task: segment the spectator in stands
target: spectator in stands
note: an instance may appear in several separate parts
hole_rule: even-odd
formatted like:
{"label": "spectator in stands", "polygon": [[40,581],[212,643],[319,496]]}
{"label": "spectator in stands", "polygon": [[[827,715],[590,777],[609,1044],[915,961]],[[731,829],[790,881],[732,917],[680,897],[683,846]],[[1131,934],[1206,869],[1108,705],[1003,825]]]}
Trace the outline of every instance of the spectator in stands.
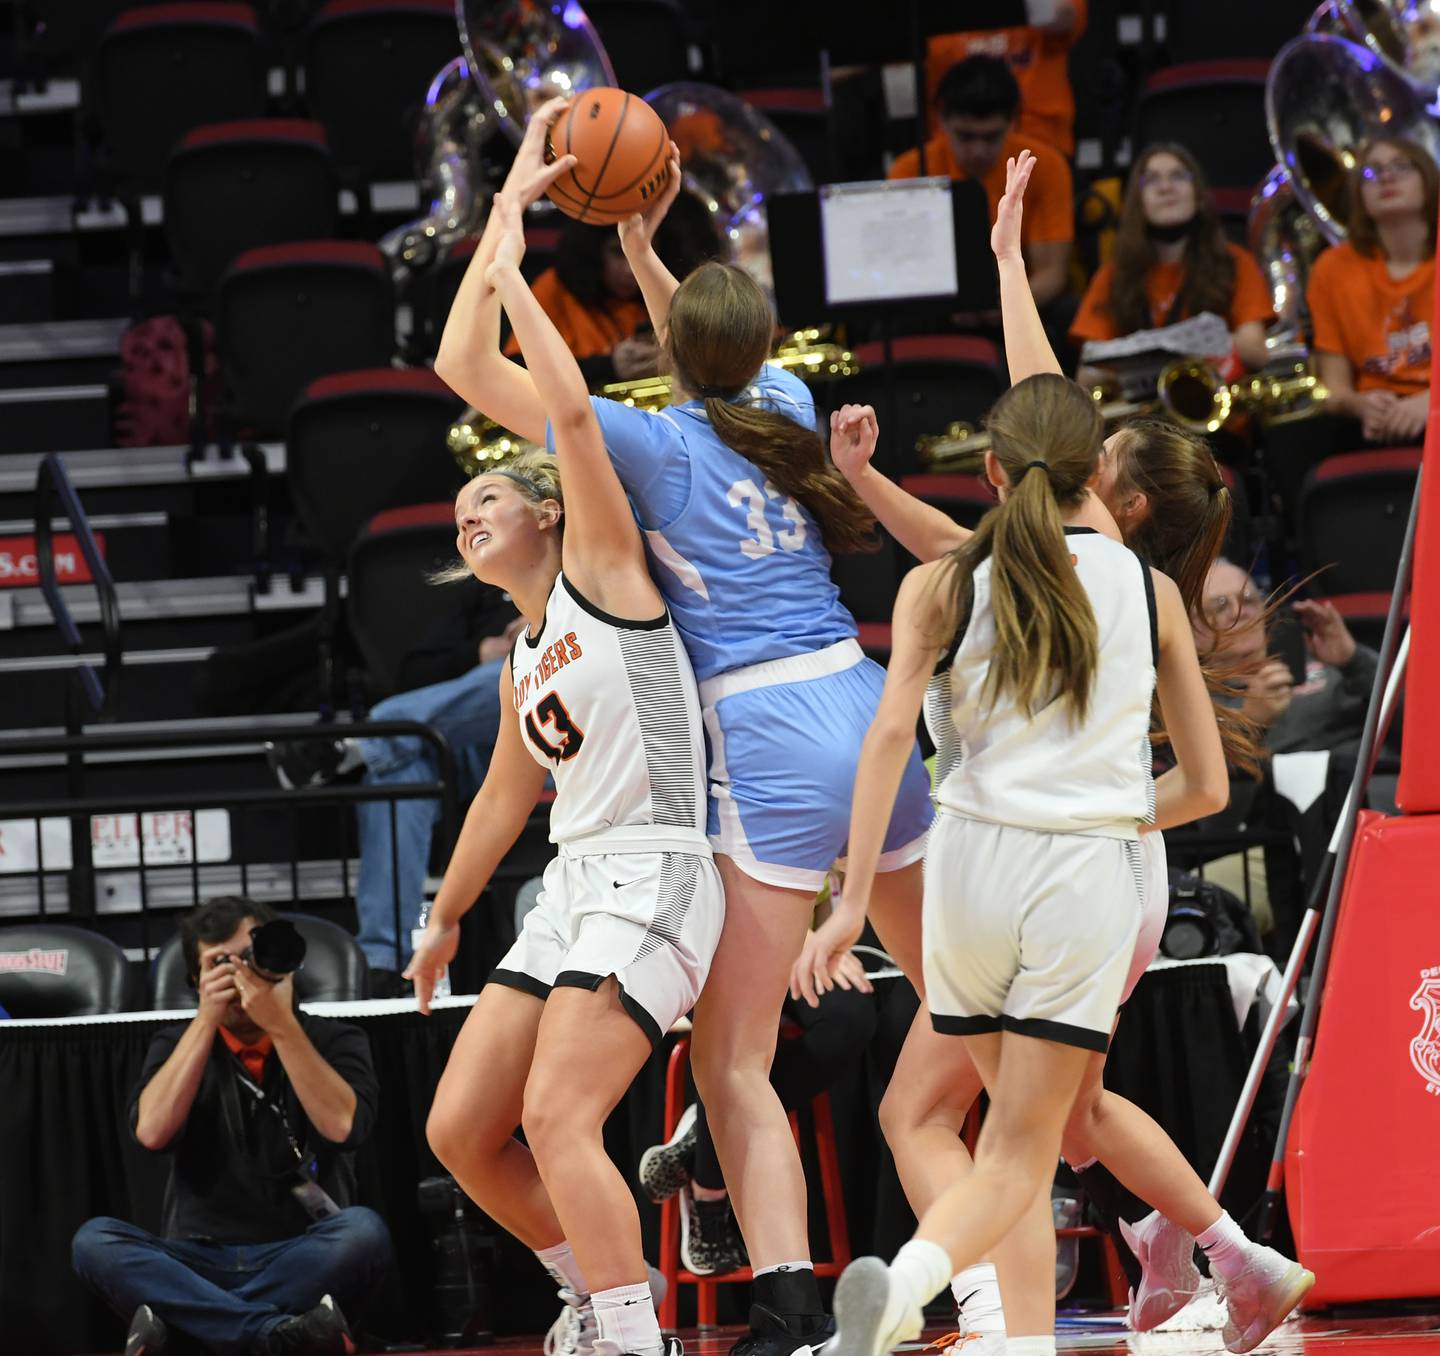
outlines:
{"label": "spectator in stands", "polygon": [[[562,230],[556,263],[535,278],[532,291],[576,358],[590,387],[654,376],[658,371],[660,354],[640,292],[613,227],[583,224],[567,218]],[[674,204],[657,232],[656,250],[674,273],[681,278],[701,263],[721,255],[721,243],[708,209],[693,195],[685,192]],[[511,336],[504,351],[518,357],[519,346]]]}
{"label": "spectator in stands", "polygon": [[[1020,88],[1007,62],[993,56],[976,55],[951,67],[939,84],[935,99],[942,131],[925,143],[925,173],[959,180],[974,179],[983,183],[992,223],[1006,184],[1006,161],[1029,145],[1037,161],[1026,199],[1022,227],[1022,249],[1032,293],[1042,311],[1065,293],[1074,227],[1073,189],[1069,166],[1061,154],[1045,144],[1029,142],[1015,130],[1020,103]],[[892,179],[917,177],[921,171],[919,150],[910,150],[897,157],[888,174]]]}
{"label": "spectator in stands", "polygon": [[119,1314],[132,1317],[126,1356],[161,1353],[172,1331],[224,1356],[235,1354],[334,1356],[354,1350],[343,1312],[358,1310],[391,1262],[389,1232],[375,1212],[357,1205],[352,1150],[368,1136],[379,1092],[366,1036],[353,1026],[299,1012],[291,978],[260,973],[245,957],[253,929],[274,918],[264,905],[228,896],[201,904],[181,922],[183,953],[200,1002],[193,1020],[162,1029],[154,1036],[127,1111],[132,1131],[144,1148],[171,1156],[160,1237],[113,1217],[88,1220],[74,1235],[74,1268]]}
{"label": "spectator in stands", "polygon": [[1263,746],[1270,754],[1324,750],[1353,757],[1357,748],[1379,659],[1374,651],[1357,643],[1334,606],[1328,602],[1296,600],[1289,605],[1303,630],[1308,662],[1304,684],[1296,686],[1285,660],[1273,656],[1265,660],[1273,632],[1260,622],[1266,603],[1258,585],[1242,567],[1221,557],[1216,560],[1206,579],[1201,614],[1191,619],[1201,657],[1216,656],[1250,665],[1264,661],[1245,682],[1241,703],[1245,714],[1257,725]]}
{"label": "spectator in stands", "polygon": [[[1120,214],[1113,257],[1096,271],[1070,329],[1075,342],[1110,340],[1143,330],[1166,326],[1207,311],[1225,318],[1232,333],[1235,357],[1243,368],[1255,371],[1266,364],[1265,327],[1273,318],[1271,295],[1254,257],[1226,239],[1200,166],[1188,150],[1175,143],[1156,143],[1143,150],[1131,174]],[[1099,374],[1083,368],[1080,382]]]}
{"label": "spectator in stands", "polygon": [[1075,103],[1068,71],[1069,52],[1086,27],[1088,0],[1026,0],[1028,24],[1006,28],[936,35],[927,40],[925,64],[926,95],[933,102],[942,78],[952,66],[971,56],[982,55],[1001,59],[1007,62],[1019,85],[1021,100],[1015,131],[1032,149],[1039,141],[1071,158],[1074,154]]}
{"label": "spectator in stands", "polygon": [[1411,444],[1422,438],[1428,411],[1431,353],[1430,318],[1433,305],[1437,198],[1440,194],[1440,175],[1433,160],[1422,148],[1401,139],[1379,139],[1362,148],[1347,242],[1325,251],[1314,264],[1307,290],[1319,376],[1330,391],[1326,409],[1358,421],[1365,442]]}

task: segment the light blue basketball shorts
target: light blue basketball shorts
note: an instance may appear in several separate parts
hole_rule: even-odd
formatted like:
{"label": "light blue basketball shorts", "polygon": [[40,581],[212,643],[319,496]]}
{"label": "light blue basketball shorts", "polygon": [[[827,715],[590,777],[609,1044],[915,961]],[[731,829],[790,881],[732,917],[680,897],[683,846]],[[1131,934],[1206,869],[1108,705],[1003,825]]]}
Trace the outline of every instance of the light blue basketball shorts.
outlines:
{"label": "light blue basketball shorts", "polygon": [[[771,885],[819,891],[831,867],[844,858],[848,839],[854,778],[862,741],[874,717],[884,683],[884,670],[866,656],[853,638],[812,653],[752,665],[702,681],[699,689],[710,748],[708,833],[714,852],[728,854],[747,875]],[[931,784],[917,744],[906,764],[878,868],[890,872],[922,859],[934,812],[930,797]]]}

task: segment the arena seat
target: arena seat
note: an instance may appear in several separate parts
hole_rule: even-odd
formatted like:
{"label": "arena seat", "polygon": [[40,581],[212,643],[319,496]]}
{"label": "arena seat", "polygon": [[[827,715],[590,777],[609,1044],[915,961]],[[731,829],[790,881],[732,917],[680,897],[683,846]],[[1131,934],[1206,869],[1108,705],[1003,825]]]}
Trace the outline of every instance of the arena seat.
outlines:
{"label": "arena seat", "polygon": [[386,179],[411,180],[415,173],[415,132],[428,87],[441,68],[461,54],[453,0],[330,0],[317,14],[305,38],[304,60],[306,99],[310,113],[326,127],[333,155],[341,170],[368,182]]}
{"label": "arena seat", "polygon": [[72,926],[40,922],[0,928],[0,1005],[14,1018],[41,1018],[87,1016],[127,1011],[132,988],[130,969],[122,948],[95,932]]}
{"label": "arena seat", "polygon": [[769,119],[796,148],[817,184],[834,182],[838,177],[831,108],[822,89],[804,85],[742,90],[742,99]]}
{"label": "arena seat", "polygon": [[1268,60],[1238,59],[1184,63],[1157,72],[1148,79],[1138,101],[1134,144],[1137,154],[1153,141],[1177,141],[1195,155],[1213,187],[1250,190],[1262,181],[1275,162],[1267,134],[1264,100]]}
{"label": "arena seat", "polygon": [[1297,516],[1301,567],[1304,574],[1321,570],[1317,585],[1328,594],[1388,593],[1393,587],[1421,458],[1420,447],[1365,450],[1328,457],[1312,468],[1301,493]]}
{"label": "arena seat", "polygon": [[430,582],[431,573],[456,562],[454,505],[451,501],[389,510],[374,517],[356,540],[349,556],[347,610],[352,635],[369,671],[386,693],[396,691],[400,662],[413,649],[416,636],[436,632],[453,618],[458,626],[479,581],[467,580],[441,585]]}
{"label": "arena seat", "polygon": [[363,242],[310,241],[252,249],[235,260],[221,282],[217,315],[218,340],[231,417],[243,431],[276,436],[283,430],[294,398],[317,378],[335,373],[387,366],[395,349],[393,288],[386,260],[375,246]]}
{"label": "arena seat", "polygon": [[[285,913],[279,915],[294,924],[306,941],[306,957],[300,970],[296,972],[295,989],[300,1002],[322,1002],[361,999],[369,996],[369,965],[362,949],[349,931],[330,921],[309,914]],[[180,937],[177,931],[162,945],[156,956],[152,977],[153,1008],[163,1011],[191,1010],[197,1006],[197,994],[186,972]]]}
{"label": "arena seat", "polygon": [[987,339],[967,336],[916,336],[898,337],[891,347],[897,403],[893,428],[888,407],[889,379],[885,370],[883,345],[877,342],[859,346],[855,351],[863,371],[846,381],[836,394],[846,402],[874,405],[880,422],[880,444],[875,455],[877,468],[896,478],[921,469],[915,443],[920,436],[942,434],[951,423],[960,420],[976,424],[1008,386],[997,347]]}
{"label": "arena seat", "polygon": [[327,151],[324,130],[315,122],[284,119],[257,119],[203,126],[190,131],[170,158],[165,170],[164,221],[167,240],[184,291],[207,299],[232,261],[245,250],[291,241],[330,238],[335,234],[338,216],[338,182]]}
{"label": "arena seat", "polygon": [[982,472],[972,473],[931,473],[906,476],[900,482],[902,488],[929,504],[942,509],[962,526],[973,529],[984,515],[998,503],[995,493],[985,480]]}
{"label": "arena seat", "polygon": [[[437,351],[445,323],[464,275],[479,243],[479,236],[458,240],[437,266],[419,275],[412,284],[412,295],[417,311],[415,318],[415,343],[426,356],[433,356]],[[542,272],[554,264],[559,247],[561,227],[533,227],[527,225],[525,229],[526,252],[521,267],[522,275],[531,283]]]}
{"label": "arena seat", "polygon": [[167,158],[187,132],[200,125],[261,117],[266,99],[265,75],[255,13],[250,5],[235,3],[171,3],[132,9],[121,13],[104,33],[97,52],[91,99],[102,142],[104,162],[122,183],[147,192],[160,188]]}

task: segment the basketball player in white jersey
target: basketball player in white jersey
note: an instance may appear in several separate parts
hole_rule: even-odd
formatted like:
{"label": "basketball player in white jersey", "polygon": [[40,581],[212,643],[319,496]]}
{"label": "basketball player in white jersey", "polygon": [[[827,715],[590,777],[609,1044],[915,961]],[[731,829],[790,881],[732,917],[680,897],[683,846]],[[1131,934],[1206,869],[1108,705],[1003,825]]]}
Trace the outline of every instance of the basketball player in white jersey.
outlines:
{"label": "basketball player in white jersey", "polygon": [[[1251,1241],[1221,1207],[1163,1129],[1140,1108],[1104,1088],[1099,1062],[1088,1070],[1064,1137],[1065,1158],[1082,1173],[1099,1159],[1134,1195],[1158,1208],[1129,1232],[1143,1271],[1139,1286],[1131,1296],[1129,1320],[1135,1331],[1150,1330],[1183,1308],[1201,1284],[1192,1254],[1197,1241],[1224,1285],[1228,1311],[1224,1340],[1232,1352],[1250,1351],[1288,1315],[1313,1281],[1312,1274],[1274,1250]],[[1169,573],[1182,589],[1197,587],[1224,538],[1229,519],[1229,498],[1208,450],[1173,430],[1143,425],[1108,438],[1095,495],[1131,535],[1155,550],[1149,562]],[[886,1093],[880,1115],[914,1210],[921,1216],[948,1182],[970,1170],[970,1160],[957,1134],[981,1083],[961,1044],[936,1034],[921,1011]],[[847,406],[832,419],[832,454],[889,531],[923,561],[939,559],[969,539],[971,533],[868,469],[876,435],[872,410]],[[1007,356],[1014,381],[1037,372],[1059,372],[1030,292],[1019,250],[1021,205],[1034,158],[1025,153],[1008,165],[1008,181],[991,238],[999,267]],[[1122,994],[1123,1003],[1155,955],[1168,913],[1168,884],[1162,835],[1147,832],[1141,840],[1144,898],[1139,934]],[[1005,1332],[992,1266],[972,1267],[952,1281],[963,1327],[973,1335]],[[943,783],[958,757],[947,669],[931,680],[924,711],[937,752],[936,780]],[[1122,454],[1134,463],[1153,500],[1140,513],[1117,483],[1113,461]],[[1253,764],[1254,747],[1234,722],[1220,727],[1228,763]],[[885,942],[909,919],[874,918]],[[796,967],[797,986],[803,987],[813,971],[808,955]]]}
{"label": "basketball player in white jersey", "polygon": [[[510,593],[527,622],[500,677],[504,720],[486,781],[472,805],[410,970],[424,1011],[437,978],[456,952],[458,923],[524,825],[549,772],[557,785],[550,823],[558,854],[545,872],[543,893],[461,1029],[426,1127],[431,1147],[478,1206],[536,1252],[578,1314],[571,1347],[610,1356],[669,1356],[656,1322],[633,1195],[603,1147],[602,1125],[667,1029],[695,1004],[723,923],[723,894],[706,835],[704,744],[695,679],[679,635],[647,571],[640,536],[604,449],[579,368],[518,271],[524,247],[519,198],[497,194],[481,249],[494,254],[485,272],[484,323],[497,327],[503,302],[555,431],[565,468],[564,504],[553,461],[537,453],[479,475],[455,502],[459,552],[472,574]],[[528,1147],[512,1137],[522,1123]]]}
{"label": "basketball player in white jersey", "polygon": [[[922,1308],[960,1270],[1005,1242],[1013,1280],[1006,1293],[1007,1351],[1023,1356],[1054,1351],[1054,1236],[1047,1193],[1067,1117],[1089,1066],[1102,1061],[1133,952],[1142,907],[1140,825],[1164,827],[1217,811],[1229,796],[1221,745],[1178,590],[1112,537],[1113,523],[1092,497],[1103,427],[1094,405],[1076,385],[1045,374],[1016,385],[993,408],[987,473],[1002,501],[961,549],[908,575],[897,600],[892,657],[879,712],[862,749],[854,796],[847,891],[820,941],[839,946],[863,924],[878,854],[876,832],[903,765],[903,732],[912,727],[938,663],[950,670],[956,761],[937,793],[940,811],[927,848],[923,935],[925,1000],[936,1032],[963,1041],[992,1098],[971,1174],[948,1187],[924,1213],[917,1234],[889,1267],[873,1257],[852,1265],[837,1287],[835,1356],[875,1356],[919,1335]],[[1156,684],[1178,765],[1154,784],[1149,765],[1149,724]]]}

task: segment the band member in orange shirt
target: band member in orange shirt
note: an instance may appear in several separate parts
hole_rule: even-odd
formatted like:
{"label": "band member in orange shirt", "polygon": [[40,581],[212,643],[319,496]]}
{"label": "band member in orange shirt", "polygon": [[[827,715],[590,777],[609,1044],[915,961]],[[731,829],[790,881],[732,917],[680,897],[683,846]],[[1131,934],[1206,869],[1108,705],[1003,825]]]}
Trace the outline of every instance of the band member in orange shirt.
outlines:
{"label": "band member in orange shirt", "polygon": [[1422,438],[1428,413],[1431,358],[1430,322],[1435,281],[1436,207],[1440,181],[1435,164],[1421,148],[1400,139],[1378,139],[1362,148],[1348,241],[1324,252],[1314,264],[1307,290],[1319,375],[1329,391],[1327,410],[1359,420],[1365,441],[1411,444]]}
{"label": "band member in orange shirt", "polygon": [[[1071,337],[1078,342],[1115,339],[1141,330],[1165,326],[1207,311],[1227,319],[1239,364],[1252,371],[1266,365],[1265,326],[1273,319],[1271,295],[1254,257],[1225,237],[1201,168],[1187,149],[1172,143],[1156,143],[1143,151],[1132,171],[1119,219],[1114,256],[1095,273],[1071,328]],[[1094,371],[1083,369],[1079,379],[1084,385]]]}
{"label": "band member in orange shirt", "polygon": [[[1061,154],[1045,144],[1028,142],[1015,130],[1021,91],[1006,62],[991,56],[972,56],[952,67],[941,81],[935,97],[941,130],[925,145],[925,173],[959,180],[978,179],[985,187],[992,226],[1006,183],[1006,161],[1028,147],[1037,157],[1022,224],[1022,250],[1035,303],[1042,308],[1062,295],[1067,286],[1067,266],[1074,235],[1073,189],[1069,166]],[[920,172],[920,153],[913,149],[899,155],[888,173],[891,179],[917,177]]]}
{"label": "band member in orange shirt", "polygon": [[1070,158],[1074,152],[1075,102],[1068,71],[1069,51],[1086,26],[1088,0],[1054,0],[1054,4],[1034,3],[1028,5],[1030,24],[1001,29],[935,35],[927,41],[925,64],[926,95],[933,102],[942,78],[953,65],[973,55],[999,57],[1008,63],[1021,89],[1021,107],[1015,130],[1030,148],[1039,140]]}

